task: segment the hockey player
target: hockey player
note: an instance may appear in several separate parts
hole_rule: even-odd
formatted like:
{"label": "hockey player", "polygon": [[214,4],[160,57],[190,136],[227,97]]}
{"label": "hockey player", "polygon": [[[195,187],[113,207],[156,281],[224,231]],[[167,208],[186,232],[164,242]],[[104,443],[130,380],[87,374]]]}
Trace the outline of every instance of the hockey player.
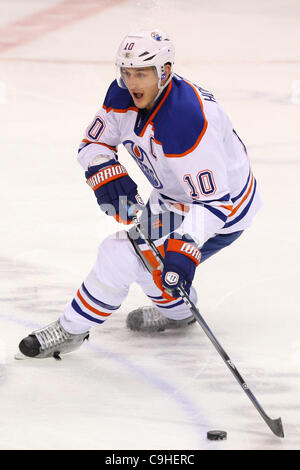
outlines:
{"label": "hockey player", "polygon": [[[174,73],[174,47],[168,35],[162,31],[152,30],[128,34],[120,45],[116,60],[117,77],[109,87],[103,105],[87,128],[79,149],[78,159],[85,171],[86,181],[93,191],[101,209],[121,223],[131,225],[133,214],[132,209],[141,210],[140,225],[165,257],[163,270],[158,269],[157,261],[134,226],[107,237],[100,245],[96,262],[73,298],[66,306],[58,320],[32,333],[21,341],[19,348],[23,355],[38,358],[55,356],[77,349],[87,337],[92,326],[104,323],[112,313],[116,313],[127,295],[131,283],[138,282],[153,305],[139,308],[127,315],[127,326],[132,330],[148,332],[184,327],[193,323],[194,319],[175,288],[182,284],[195,304],[198,298],[192,284],[197,266],[218,251],[234,242],[251,223],[261,204],[245,146],[233,128],[229,118],[212,94]],[[117,146],[122,143],[153,187],[149,200],[145,207],[139,196],[137,186],[118,159]]]}

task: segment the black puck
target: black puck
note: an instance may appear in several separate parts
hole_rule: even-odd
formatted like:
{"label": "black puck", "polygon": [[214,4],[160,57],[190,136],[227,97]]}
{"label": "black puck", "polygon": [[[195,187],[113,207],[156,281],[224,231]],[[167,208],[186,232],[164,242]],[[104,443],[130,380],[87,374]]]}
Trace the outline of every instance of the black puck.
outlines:
{"label": "black puck", "polygon": [[207,438],[210,440],[226,440],[227,436],[227,432],[226,431],[216,430],[212,430],[207,432]]}

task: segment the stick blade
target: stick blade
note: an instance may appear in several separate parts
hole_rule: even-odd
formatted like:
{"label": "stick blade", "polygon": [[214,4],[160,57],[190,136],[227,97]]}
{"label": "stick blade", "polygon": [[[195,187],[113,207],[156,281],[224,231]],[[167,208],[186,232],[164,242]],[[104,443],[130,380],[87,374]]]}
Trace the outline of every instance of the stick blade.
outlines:
{"label": "stick blade", "polygon": [[277,418],[279,419],[269,419],[267,423],[274,434],[279,437],[283,438],[284,436],[284,432],[282,423],[281,418]]}

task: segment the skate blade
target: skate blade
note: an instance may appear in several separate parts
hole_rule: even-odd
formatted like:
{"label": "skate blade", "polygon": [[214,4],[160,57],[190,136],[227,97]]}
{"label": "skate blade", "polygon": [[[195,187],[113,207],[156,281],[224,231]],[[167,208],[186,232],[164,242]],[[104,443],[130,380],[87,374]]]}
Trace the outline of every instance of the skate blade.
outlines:
{"label": "skate blade", "polygon": [[[23,353],[19,351],[14,355],[14,359],[17,360],[36,360],[40,358],[34,357],[32,357],[24,355]],[[48,358],[53,358],[58,361],[61,361],[61,358],[58,352],[56,352],[52,355],[54,356],[45,357]]]}
{"label": "skate blade", "polygon": [[24,355],[24,354],[19,351],[20,352],[18,352],[14,355],[14,359],[19,360],[31,359],[29,357]]}

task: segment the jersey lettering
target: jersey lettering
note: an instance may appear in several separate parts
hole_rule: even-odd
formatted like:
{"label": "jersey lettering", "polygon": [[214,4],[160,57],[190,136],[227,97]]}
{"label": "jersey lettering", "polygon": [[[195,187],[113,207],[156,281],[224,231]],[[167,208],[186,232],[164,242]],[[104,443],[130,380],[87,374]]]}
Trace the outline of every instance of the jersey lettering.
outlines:
{"label": "jersey lettering", "polygon": [[[216,187],[212,170],[203,170],[198,173],[197,178],[197,182],[199,190],[202,195],[207,196],[215,194],[217,188]],[[188,185],[190,189],[190,195],[195,199],[199,199],[199,194],[196,188],[196,186],[191,175],[187,174],[188,175],[184,175],[183,179]]]}
{"label": "jersey lettering", "polygon": [[186,174],[188,175],[184,175],[183,180],[189,185],[190,189],[191,189],[190,194],[192,198],[199,198],[199,195],[195,186],[193,182],[192,178],[190,174]]}
{"label": "jersey lettering", "polygon": [[92,139],[94,140],[98,140],[101,134],[103,133],[105,126],[104,120],[99,117],[97,117],[93,122],[88,131],[87,132],[88,136]]}
{"label": "jersey lettering", "polygon": [[132,50],[134,46],[135,43],[126,43],[126,45],[124,49],[125,50]]}
{"label": "jersey lettering", "polygon": [[201,195],[202,194],[206,196],[210,195],[215,194],[216,190],[216,188],[214,180],[212,171],[208,170],[204,170],[204,171],[199,172],[198,176],[197,174]]}
{"label": "jersey lettering", "polygon": [[216,104],[216,100],[214,96],[211,92],[200,87],[201,86],[194,85],[200,92],[204,100],[207,101],[215,102]]}

